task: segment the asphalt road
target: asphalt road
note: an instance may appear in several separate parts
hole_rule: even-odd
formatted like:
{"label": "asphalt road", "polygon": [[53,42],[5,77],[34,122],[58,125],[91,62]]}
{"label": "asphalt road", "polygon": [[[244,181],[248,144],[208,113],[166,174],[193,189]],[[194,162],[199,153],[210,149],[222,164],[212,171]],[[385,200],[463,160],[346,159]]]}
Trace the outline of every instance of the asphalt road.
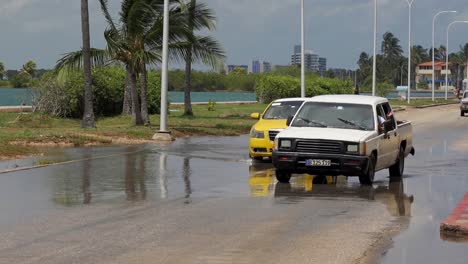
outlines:
{"label": "asphalt road", "polygon": [[[401,181],[389,181],[387,171],[379,172],[373,187],[361,187],[356,178],[332,177],[319,178],[306,175],[295,176],[289,186],[276,184],[272,167],[267,163],[253,163],[246,157],[247,137],[211,138],[187,138],[167,146],[140,146],[61,150],[50,154],[47,159],[80,161],[50,167],[0,174],[0,263],[296,263],[466,263],[465,253],[466,245],[446,241],[440,237],[438,225],[450,212],[468,189],[467,177],[468,118],[460,118],[456,105],[399,113],[397,117],[415,120],[415,140],[417,155],[407,160],[407,176]],[[0,163],[0,170],[30,165],[44,157]]]}

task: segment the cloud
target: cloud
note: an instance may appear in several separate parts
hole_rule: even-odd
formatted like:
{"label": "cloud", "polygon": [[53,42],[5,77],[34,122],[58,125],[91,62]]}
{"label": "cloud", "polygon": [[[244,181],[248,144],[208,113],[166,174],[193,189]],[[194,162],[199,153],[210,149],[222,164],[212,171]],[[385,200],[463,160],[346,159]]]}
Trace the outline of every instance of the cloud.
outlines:
{"label": "cloud", "polygon": [[1,4],[0,15],[2,17],[10,17],[17,14],[18,12],[31,5],[39,1],[37,0],[1,0]]}

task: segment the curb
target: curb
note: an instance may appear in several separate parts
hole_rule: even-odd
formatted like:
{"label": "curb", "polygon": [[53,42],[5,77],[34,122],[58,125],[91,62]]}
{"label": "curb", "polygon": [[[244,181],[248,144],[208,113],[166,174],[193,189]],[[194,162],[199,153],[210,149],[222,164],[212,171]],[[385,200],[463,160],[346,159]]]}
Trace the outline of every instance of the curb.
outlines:
{"label": "curb", "polygon": [[[448,217],[445,221],[441,223],[440,227],[441,237],[444,237],[444,235],[453,235],[457,237],[463,237],[468,236],[468,194],[467,192],[461,201],[452,213]],[[449,238],[445,240],[450,240]],[[460,240],[465,240],[464,238]]]}
{"label": "curb", "polygon": [[459,102],[453,102],[449,103],[437,104],[430,105],[416,106],[415,108],[421,109],[435,107],[449,105],[459,104]]}

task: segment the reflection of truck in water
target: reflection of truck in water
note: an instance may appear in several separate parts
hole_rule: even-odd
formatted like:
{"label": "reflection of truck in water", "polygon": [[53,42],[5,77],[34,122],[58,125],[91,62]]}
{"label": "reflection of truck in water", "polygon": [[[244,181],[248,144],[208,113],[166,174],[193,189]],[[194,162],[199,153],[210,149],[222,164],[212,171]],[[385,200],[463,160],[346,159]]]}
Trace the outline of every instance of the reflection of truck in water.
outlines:
{"label": "reflection of truck in water", "polygon": [[375,188],[371,186],[360,186],[348,184],[347,177],[341,176],[336,177],[310,176],[306,175],[293,178],[290,184],[277,184],[275,188],[275,197],[283,197],[286,199],[297,199],[297,197],[320,199],[337,199],[346,198],[346,200],[360,199],[381,202],[385,205],[389,213],[393,216],[411,216],[411,208],[414,198],[412,195],[408,195],[404,193],[404,187],[402,179],[396,179],[389,182],[388,186],[379,186]]}

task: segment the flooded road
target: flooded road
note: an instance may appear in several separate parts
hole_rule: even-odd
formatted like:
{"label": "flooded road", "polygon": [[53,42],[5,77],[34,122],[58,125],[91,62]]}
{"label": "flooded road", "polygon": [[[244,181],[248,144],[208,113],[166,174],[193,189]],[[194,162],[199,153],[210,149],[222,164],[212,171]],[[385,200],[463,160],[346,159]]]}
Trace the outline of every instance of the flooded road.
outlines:
{"label": "flooded road", "polygon": [[0,163],[1,170],[44,163],[48,161],[71,162],[53,166],[0,174],[0,263],[257,263],[261,261],[267,263],[466,263],[465,250],[467,245],[444,241],[439,234],[439,224],[448,215],[468,189],[468,161],[466,153],[468,138],[463,132],[468,128],[468,118],[461,118],[455,106],[438,108],[429,115],[423,109],[398,115],[415,120],[415,133],[416,157],[407,159],[406,177],[401,181],[389,179],[387,171],[378,172],[373,187],[361,187],[357,178],[297,176],[287,185],[276,184],[273,167],[267,163],[251,163],[247,153],[247,137],[214,138],[210,137],[181,139],[171,145],[163,146],[150,145],[58,150],[48,156]]}

